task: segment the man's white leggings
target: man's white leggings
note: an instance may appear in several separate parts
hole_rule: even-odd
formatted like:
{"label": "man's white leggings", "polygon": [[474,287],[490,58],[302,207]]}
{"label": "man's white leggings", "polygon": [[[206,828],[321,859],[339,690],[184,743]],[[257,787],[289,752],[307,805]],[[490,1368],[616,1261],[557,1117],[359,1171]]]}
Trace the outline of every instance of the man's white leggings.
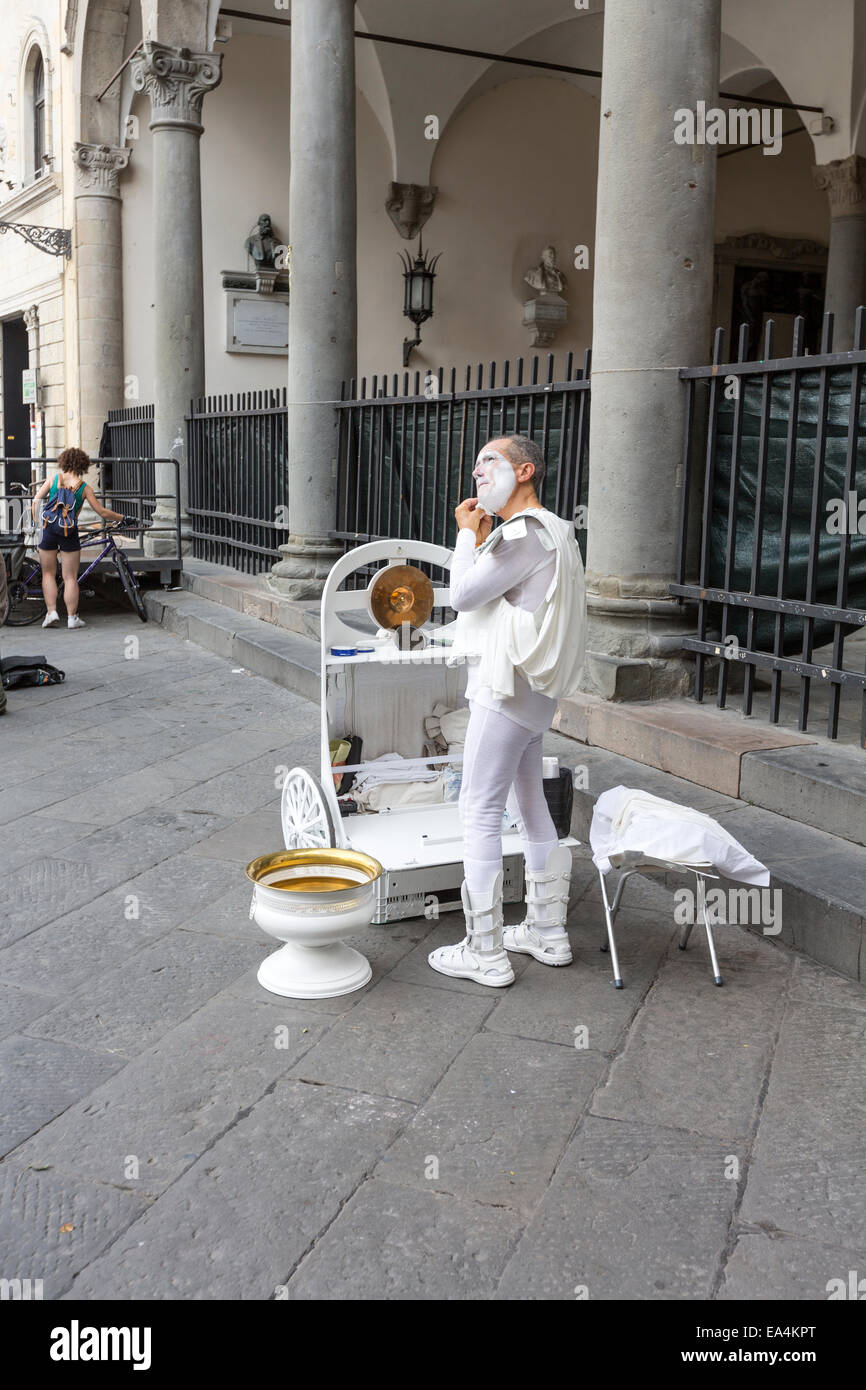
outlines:
{"label": "man's white leggings", "polygon": [[549,850],[559,842],[543,791],[542,733],[535,734],[501,713],[470,702],[470,716],[465,743],[462,781],[459,805],[463,834],[464,870],[469,891],[484,892],[491,887],[502,865],[502,817],[512,788],[522,830],[526,868],[543,871]]}

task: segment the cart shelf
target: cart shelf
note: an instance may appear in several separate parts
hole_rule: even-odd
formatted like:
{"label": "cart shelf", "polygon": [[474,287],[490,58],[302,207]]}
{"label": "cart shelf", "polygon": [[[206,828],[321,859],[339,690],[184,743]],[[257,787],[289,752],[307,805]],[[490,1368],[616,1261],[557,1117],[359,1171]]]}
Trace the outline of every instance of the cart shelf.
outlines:
{"label": "cart shelf", "polygon": [[330,654],[325,657],[325,666],[332,667],[359,664],[407,665],[424,664],[447,661],[452,661],[454,665],[464,664],[468,658],[465,653],[455,653],[450,646],[434,644],[419,650],[403,651],[389,645],[384,645],[371,652],[359,653],[353,656],[335,656]]}

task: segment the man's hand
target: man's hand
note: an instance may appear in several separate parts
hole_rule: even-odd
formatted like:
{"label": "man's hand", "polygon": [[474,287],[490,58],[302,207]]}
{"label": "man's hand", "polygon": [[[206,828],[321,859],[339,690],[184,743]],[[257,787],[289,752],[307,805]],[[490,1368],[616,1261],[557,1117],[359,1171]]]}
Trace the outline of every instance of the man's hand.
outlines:
{"label": "man's hand", "polygon": [[455,510],[455,518],[459,529],[469,529],[475,532],[477,547],[489,536],[492,526],[492,518],[480,508],[477,497],[470,497],[459,504]]}

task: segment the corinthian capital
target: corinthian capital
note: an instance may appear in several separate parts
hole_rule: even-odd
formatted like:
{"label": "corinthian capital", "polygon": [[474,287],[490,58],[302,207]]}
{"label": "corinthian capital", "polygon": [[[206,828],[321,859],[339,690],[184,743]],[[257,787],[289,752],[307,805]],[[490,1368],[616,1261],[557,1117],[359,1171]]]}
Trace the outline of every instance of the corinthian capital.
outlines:
{"label": "corinthian capital", "polygon": [[852,214],[866,197],[866,159],[853,153],[846,158],[831,161],[827,164],[813,166],[813,175],[816,187],[828,193],[832,216],[843,216]]}
{"label": "corinthian capital", "polygon": [[119,173],[129,164],[130,150],[105,144],[95,144],[75,142],[73,146],[73,157],[77,172],[76,191],[119,197]]}
{"label": "corinthian capital", "polygon": [[146,92],[151,101],[151,130],[166,125],[186,127],[200,132],[202,128],[200,120],[203,96],[220,84],[222,55],[211,53],[193,53],[189,49],[174,47],[148,40],[131,61],[134,90]]}

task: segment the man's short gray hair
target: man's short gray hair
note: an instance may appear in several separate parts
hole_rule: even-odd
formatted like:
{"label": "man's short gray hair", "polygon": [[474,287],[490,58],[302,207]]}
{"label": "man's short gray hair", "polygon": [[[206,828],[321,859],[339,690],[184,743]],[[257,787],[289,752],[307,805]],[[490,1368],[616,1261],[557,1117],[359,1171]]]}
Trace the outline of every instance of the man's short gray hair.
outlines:
{"label": "man's short gray hair", "polygon": [[540,445],[528,437],[520,435],[514,435],[507,437],[507,443],[504,451],[506,455],[515,466],[525,462],[533,463],[534,473],[530,481],[538,494],[540,493],[546,470],[546,463],[544,453]]}

